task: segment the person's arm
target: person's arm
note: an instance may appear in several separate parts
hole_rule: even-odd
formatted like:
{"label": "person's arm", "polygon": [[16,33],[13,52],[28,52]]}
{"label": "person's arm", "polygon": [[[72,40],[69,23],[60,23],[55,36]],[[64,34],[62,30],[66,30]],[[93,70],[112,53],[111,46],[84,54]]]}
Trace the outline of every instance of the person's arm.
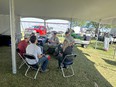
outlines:
{"label": "person's arm", "polygon": [[48,41],[52,43],[53,41],[53,37],[51,37]]}
{"label": "person's arm", "polygon": [[74,41],[70,43],[69,46],[73,46],[75,43],[75,41]]}
{"label": "person's arm", "polygon": [[57,44],[59,44],[59,40],[57,36]]}
{"label": "person's arm", "polygon": [[75,44],[75,41],[73,37],[71,37],[71,42],[69,46],[71,46]]}
{"label": "person's arm", "polygon": [[38,54],[38,58],[42,58],[44,54],[43,55],[40,47],[38,47],[37,50]]}
{"label": "person's arm", "polygon": [[39,57],[37,58],[42,58],[43,56],[43,54],[41,54],[37,56]]}

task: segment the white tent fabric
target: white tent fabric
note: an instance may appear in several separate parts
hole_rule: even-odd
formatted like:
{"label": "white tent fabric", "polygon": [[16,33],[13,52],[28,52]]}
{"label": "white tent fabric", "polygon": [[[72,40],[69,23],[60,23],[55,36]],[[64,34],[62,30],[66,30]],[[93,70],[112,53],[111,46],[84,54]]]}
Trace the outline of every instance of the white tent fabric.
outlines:
{"label": "white tent fabric", "polygon": [[109,17],[111,18],[106,18],[101,20],[101,24],[105,24],[116,25],[116,17]]}
{"label": "white tent fabric", "polygon": [[[43,18],[47,19],[54,18],[66,19],[70,20],[70,18],[76,18],[86,20],[97,20],[111,17],[115,17],[116,15],[116,10],[115,12],[116,4],[115,6],[116,0],[14,0],[15,10],[15,14],[24,17],[38,17],[43,19]],[[10,0],[0,0],[0,14],[9,14],[9,6],[8,1]]]}
{"label": "white tent fabric", "polygon": [[[0,34],[5,35],[10,35],[10,16],[8,15],[0,15]],[[20,28],[20,17],[19,16],[15,16],[15,20],[16,28],[16,35],[19,35],[21,31]]]}

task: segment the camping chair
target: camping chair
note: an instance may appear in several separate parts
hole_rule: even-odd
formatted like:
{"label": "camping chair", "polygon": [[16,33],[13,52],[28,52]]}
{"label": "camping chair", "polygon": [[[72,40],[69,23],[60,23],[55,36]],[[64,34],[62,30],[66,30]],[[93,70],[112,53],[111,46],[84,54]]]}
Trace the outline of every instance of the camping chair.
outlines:
{"label": "camping chair", "polygon": [[[41,67],[36,64],[32,65],[27,62],[28,59],[31,60],[29,59],[34,60],[36,59],[34,55],[26,54],[24,54],[25,59],[26,63],[26,64],[28,67],[25,73],[25,76],[33,79],[37,79],[36,78]],[[29,76],[27,74],[30,68],[34,69],[35,71],[36,69],[36,72],[34,76],[35,77]]]}
{"label": "camping chair", "polygon": [[[62,73],[64,78],[65,77],[70,77],[74,75],[74,71],[72,66],[74,58],[78,55],[74,54],[69,54],[71,55],[66,55],[64,59],[62,60],[61,67]],[[65,74],[64,69],[67,69],[65,68],[64,67],[65,64],[68,70],[69,68],[70,67],[72,74],[68,75]]]}
{"label": "camping chair", "polygon": [[24,57],[20,54],[20,49],[18,47],[16,50],[18,54],[22,61],[19,67],[19,69],[25,64],[26,64]]}

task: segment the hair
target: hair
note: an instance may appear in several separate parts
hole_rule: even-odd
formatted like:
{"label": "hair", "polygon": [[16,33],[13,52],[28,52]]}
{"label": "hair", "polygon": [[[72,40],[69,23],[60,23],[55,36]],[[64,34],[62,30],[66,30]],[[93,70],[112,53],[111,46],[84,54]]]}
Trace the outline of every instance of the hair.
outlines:
{"label": "hair", "polygon": [[32,32],[30,36],[35,36],[35,33]]}
{"label": "hair", "polygon": [[36,36],[31,36],[30,39],[31,43],[35,43],[36,39],[37,39]]}
{"label": "hair", "polygon": [[69,34],[69,31],[66,31],[65,34]]}
{"label": "hair", "polygon": [[56,33],[58,32],[54,32],[54,35],[58,34]]}
{"label": "hair", "polygon": [[24,37],[24,39],[28,39],[29,37],[29,35],[27,33]]}

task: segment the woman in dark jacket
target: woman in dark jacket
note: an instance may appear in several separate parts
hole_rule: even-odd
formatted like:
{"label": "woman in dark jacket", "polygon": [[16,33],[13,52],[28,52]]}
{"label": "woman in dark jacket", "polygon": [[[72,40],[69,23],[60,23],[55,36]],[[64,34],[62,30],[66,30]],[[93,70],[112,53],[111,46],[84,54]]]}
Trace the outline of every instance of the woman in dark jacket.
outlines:
{"label": "woman in dark jacket", "polygon": [[[72,46],[70,46],[70,44],[66,38],[63,43],[62,51],[59,55],[58,60],[58,67],[60,68],[62,62],[66,55],[68,55],[72,53]],[[66,65],[64,65],[64,68],[66,68]],[[68,61],[67,59],[66,61]]]}

